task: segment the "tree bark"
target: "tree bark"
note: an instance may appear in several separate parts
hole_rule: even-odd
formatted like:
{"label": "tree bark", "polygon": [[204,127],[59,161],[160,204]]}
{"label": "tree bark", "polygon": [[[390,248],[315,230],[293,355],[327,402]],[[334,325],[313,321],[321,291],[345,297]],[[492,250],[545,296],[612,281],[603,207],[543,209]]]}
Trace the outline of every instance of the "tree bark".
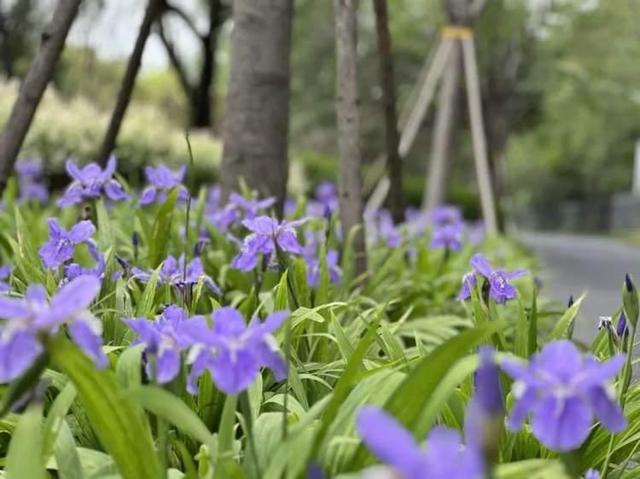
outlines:
{"label": "tree bark", "polygon": [[191,126],[201,128],[214,126],[214,115],[215,109],[212,105],[211,87],[215,76],[215,70],[216,66],[215,59],[219,29],[223,22],[223,17],[222,6],[219,0],[210,0],[209,5],[209,28],[207,34],[201,37],[203,50],[202,64],[198,83],[193,92],[192,103],[192,113]]}
{"label": "tree bark", "polygon": [[[339,169],[339,201],[342,226],[345,236],[354,228],[363,224],[363,210],[360,139],[358,103],[359,105],[357,82],[357,0],[334,0],[337,76],[337,95],[336,104],[338,135]],[[356,260],[355,268],[356,274],[364,273],[367,267],[366,248],[363,230],[360,226],[353,243]]]}
{"label": "tree bark", "polygon": [[386,167],[389,180],[388,203],[393,218],[396,223],[404,221],[404,205],[402,179],[402,163],[399,153],[399,134],[397,125],[396,98],[393,59],[391,49],[391,38],[388,23],[388,17],[387,0],[373,0],[376,19],[377,39],[380,70],[380,82],[382,87],[385,119]]}
{"label": "tree bark", "polygon": [[12,172],[17,156],[34,117],[35,112],[44,93],[47,85],[53,76],[56,64],[64,47],[65,41],[70,28],[78,12],[81,0],[59,0],[51,21],[45,28],[43,32],[40,48],[22,84],[8,120],[0,136],[0,192],[4,189],[8,178]]}
{"label": "tree bark", "polygon": [[133,51],[129,59],[122,83],[110,121],[97,157],[98,163],[105,165],[109,156],[115,148],[117,138],[129,104],[135,83],[136,78],[140,68],[143,53],[146,42],[150,34],[152,25],[158,16],[161,9],[162,0],[148,0],[143,19],[136,40]]}
{"label": "tree bark", "polygon": [[453,44],[441,87],[438,108],[436,116],[430,157],[429,172],[426,179],[425,190],[423,196],[423,208],[429,210],[443,203],[445,198],[447,175],[451,159],[451,149],[453,138],[458,122],[458,107],[460,92],[461,66],[461,46],[456,40]]}
{"label": "tree bark", "polygon": [[197,80],[190,80],[186,70],[173,45],[163,28],[162,21],[159,21],[159,35],[169,58],[170,63],[176,74],[181,85],[189,106],[189,126],[197,128],[210,128],[215,129],[216,125],[215,116],[215,97],[212,93],[212,87],[215,83],[216,69],[215,57],[220,29],[228,15],[228,8],[219,0],[208,0],[207,4],[209,24],[206,34],[200,34],[191,18],[177,6],[170,4],[165,1],[163,13],[172,13],[179,16],[197,38],[202,47],[202,58],[200,70]]}
{"label": "tree bark", "polygon": [[277,199],[276,210],[281,214],[285,198],[288,175],[288,149],[291,33],[293,9],[293,0],[274,0],[257,2],[253,0],[236,0],[233,5],[234,26],[231,44],[232,53],[229,86],[223,136],[224,140],[223,157],[221,171],[221,185],[225,196],[238,188],[241,179],[262,196],[273,196]]}

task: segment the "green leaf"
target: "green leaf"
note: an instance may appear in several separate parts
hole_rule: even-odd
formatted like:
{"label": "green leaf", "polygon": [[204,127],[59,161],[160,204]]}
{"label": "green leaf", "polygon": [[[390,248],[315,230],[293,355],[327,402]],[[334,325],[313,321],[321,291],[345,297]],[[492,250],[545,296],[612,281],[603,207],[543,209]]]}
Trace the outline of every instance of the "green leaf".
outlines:
{"label": "green leaf", "polygon": [[[392,395],[385,405],[385,409],[400,422],[412,430],[417,437],[423,438],[427,433],[430,421],[424,420],[416,427],[417,422],[421,416],[425,407],[425,402],[429,400],[448,372],[457,361],[492,335],[503,330],[508,324],[504,321],[490,321],[463,332],[439,346],[428,355],[420,360]],[[360,470],[373,459],[362,444],[360,445],[351,464],[353,470]]]}
{"label": "green leaf", "polygon": [[169,243],[171,236],[171,230],[176,201],[179,191],[176,187],[167,196],[167,198],[158,211],[152,227],[152,233],[150,239],[148,259],[150,264],[154,269],[166,258],[169,248]]}
{"label": "green leaf", "polygon": [[128,394],[138,402],[143,408],[157,416],[161,417],[194,439],[207,446],[212,452],[215,446],[212,434],[194,411],[189,408],[182,400],[169,392],[156,386],[141,386],[128,392]]}
{"label": "green leaf", "polygon": [[330,401],[322,417],[320,428],[315,436],[313,446],[311,450],[311,458],[316,456],[325,438],[326,432],[336,416],[339,408],[359,378],[363,365],[363,360],[366,353],[376,337],[380,318],[378,315],[375,320],[369,325],[366,333],[359,342],[353,353],[349,359],[343,372],[336,384]]}
{"label": "green leaf", "polygon": [[328,302],[329,295],[330,279],[328,268],[326,254],[327,256],[327,248],[326,243],[322,242],[320,248],[318,256],[319,260],[319,274],[318,285],[315,292],[314,305],[317,306],[322,305]]}
{"label": "green leaf", "polygon": [[111,222],[108,214],[105,208],[103,199],[99,199],[95,204],[97,220],[97,240],[100,250],[104,250],[115,245],[115,238]]}
{"label": "green leaf", "polygon": [[152,274],[149,280],[145,286],[145,288],[136,309],[136,316],[141,317],[153,317],[155,312],[155,307],[154,307],[158,281],[160,272],[160,268],[157,268]]}
{"label": "green leaf", "polygon": [[80,400],[83,405],[92,427],[103,446],[113,458],[123,479],[156,479],[161,476],[161,468],[156,455],[148,425],[142,411],[119,385],[113,372],[106,370],[98,371],[87,357],[64,336],[60,335],[49,343],[49,350],[53,363],[64,372],[75,385]]}
{"label": "green leaf", "polygon": [[233,446],[235,435],[235,426],[236,410],[238,397],[235,395],[228,395],[225,401],[220,424],[219,431],[217,449],[217,455],[216,470],[220,470],[223,472],[222,477],[228,476],[230,469],[233,470],[232,460],[233,454]]}
{"label": "green leaf", "polygon": [[136,388],[142,384],[142,376],[141,371],[142,355],[144,348],[144,344],[140,344],[126,349],[119,357],[116,367],[116,375],[120,383],[123,387],[131,389]]}
{"label": "green leaf", "polygon": [[538,459],[531,459],[497,466],[495,473],[495,479],[569,479],[562,464],[558,460]]}
{"label": "green leaf", "polygon": [[72,405],[77,395],[76,390],[72,382],[68,382],[56,397],[49,409],[44,425],[43,431],[43,454],[46,459],[53,450],[56,439],[64,423],[64,419]]}
{"label": "green leaf", "polygon": [[59,477],[66,479],[84,479],[85,475],[77,449],[73,434],[70,429],[66,421],[62,420],[55,443],[54,449],[54,453],[58,470]]}
{"label": "green leaf", "polygon": [[289,270],[285,270],[281,277],[276,289],[274,303],[274,310],[276,311],[285,310],[289,309],[289,291],[287,279],[288,278]]}
{"label": "green leaf", "polygon": [[28,284],[44,284],[46,276],[37,250],[32,241],[33,229],[25,223],[18,207],[15,211],[17,249],[13,261],[16,269]]}
{"label": "green leaf", "polygon": [[6,459],[6,463],[5,470],[7,479],[45,479],[45,467],[42,457],[43,436],[42,435],[42,417],[43,407],[41,403],[32,403],[20,417],[13,434]]}
{"label": "green leaf", "polygon": [[582,294],[574,303],[573,305],[566,310],[554,327],[551,332],[548,339],[550,341],[556,340],[568,337],[571,325],[576,317],[582,302],[585,298],[585,294]]}
{"label": "green leaf", "polygon": [[529,321],[528,344],[527,357],[531,356],[537,352],[538,344],[537,345],[538,335],[538,309],[537,302],[538,292],[537,287],[533,291],[531,308],[529,314]]}
{"label": "green leaf", "polygon": [[306,264],[302,258],[296,258],[293,264],[292,286],[295,290],[296,296],[301,306],[310,306],[310,295],[309,288],[306,277]]}

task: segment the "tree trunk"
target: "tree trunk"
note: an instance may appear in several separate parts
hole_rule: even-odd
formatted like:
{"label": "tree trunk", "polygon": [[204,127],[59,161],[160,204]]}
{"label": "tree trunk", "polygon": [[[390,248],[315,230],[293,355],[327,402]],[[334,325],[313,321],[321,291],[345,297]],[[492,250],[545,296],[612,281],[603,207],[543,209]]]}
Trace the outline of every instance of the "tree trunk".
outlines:
{"label": "tree trunk", "polygon": [[97,158],[98,163],[105,165],[109,156],[115,148],[117,138],[129,104],[135,83],[136,78],[140,67],[145,45],[151,31],[151,27],[161,11],[162,0],[148,0],[148,2],[135,44],[133,51],[129,59],[122,83],[111,118],[100,149]]}
{"label": "tree trunk", "polygon": [[68,32],[78,12],[81,0],[59,0],[51,21],[44,29],[40,48],[22,84],[8,120],[0,136],[0,192],[4,189],[8,178],[12,172],[17,156],[33,119],[37,107],[43,95],[47,85],[53,76],[56,64],[63,49]]}
{"label": "tree trunk", "polygon": [[225,196],[238,188],[241,178],[262,196],[276,196],[278,215],[282,212],[288,177],[288,145],[290,78],[290,56],[293,0],[273,0],[269,1],[235,0],[233,4],[233,17],[234,25],[231,44],[232,57],[223,137],[224,141],[223,158],[221,170],[221,184]]}
{"label": "tree trunk", "polygon": [[492,104],[487,100],[487,142],[489,162],[489,168],[491,175],[494,194],[496,203],[498,227],[499,231],[505,231],[505,220],[502,205],[502,199],[506,196],[505,185],[505,160],[507,144],[509,137],[509,131],[510,121],[509,114],[506,110],[507,104]]}
{"label": "tree trunk", "polygon": [[[363,210],[360,141],[357,78],[357,20],[356,16],[357,0],[334,0],[337,76],[337,95],[336,104],[338,135],[339,169],[339,197],[341,221],[344,234],[348,235],[353,228],[363,223]],[[360,227],[353,244],[356,260],[355,268],[356,274],[364,273],[367,267],[364,231]]]}
{"label": "tree trunk", "polygon": [[458,117],[460,89],[461,69],[462,65],[460,52],[461,48],[457,40],[453,43],[440,92],[440,97],[435,122],[428,173],[423,196],[423,208],[429,210],[443,203],[445,199],[447,175],[451,159],[451,150],[454,133],[458,124]]}
{"label": "tree trunk", "polygon": [[192,104],[191,117],[191,126],[198,128],[209,128],[215,126],[215,110],[211,90],[214,82],[216,71],[215,55],[217,48],[218,35],[224,19],[222,7],[220,0],[210,0],[209,5],[209,28],[207,34],[201,38],[203,49],[203,58],[198,85],[194,90],[191,100]]}
{"label": "tree trunk", "polygon": [[391,39],[388,24],[387,0],[373,0],[376,20],[378,51],[380,67],[380,82],[382,87],[385,119],[386,163],[389,182],[388,203],[393,218],[396,223],[404,221],[404,208],[402,178],[402,164],[398,149],[399,145],[399,136],[397,124],[396,99],[393,59],[391,51]]}

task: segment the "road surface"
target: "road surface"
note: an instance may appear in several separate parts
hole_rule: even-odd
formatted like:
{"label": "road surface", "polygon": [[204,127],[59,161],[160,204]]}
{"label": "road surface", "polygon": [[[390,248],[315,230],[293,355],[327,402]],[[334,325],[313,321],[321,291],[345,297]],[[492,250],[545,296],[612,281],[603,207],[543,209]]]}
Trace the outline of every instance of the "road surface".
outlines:
{"label": "road surface", "polygon": [[524,244],[533,250],[541,262],[540,277],[543,283],[542,293],[544,297],[566,303],[570,295],[579,296],[584,290],[588,294],[583,304],[580,317],[576,324],[575,337],[586,340],[594,336],[599,316],[610,316],[621,305],[621,291],[625,273],[630,273],[638,286],[640,282],[640,250],[622,242],[608,237],[584,236],[555,233],[522,233],[518,236]]}

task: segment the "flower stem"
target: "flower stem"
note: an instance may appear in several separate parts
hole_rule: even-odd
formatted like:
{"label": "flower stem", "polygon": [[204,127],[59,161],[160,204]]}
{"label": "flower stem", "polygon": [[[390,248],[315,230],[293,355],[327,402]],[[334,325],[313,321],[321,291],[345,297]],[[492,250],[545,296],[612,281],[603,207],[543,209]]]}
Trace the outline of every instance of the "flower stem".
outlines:
{"label": "flower stem", "polygon": [[232,457],[233,453],[233,447],[235,419],[237,400],[238,399],[237,395],[232,394],[227,396],[223,407],[222,415],[219,427],[218,440],[218,447],[216,461],[217,462],[216,469],[224,470],[224,463]]}
{"label": "flower stem", "polygon": [[253,421],[248,392],[244,391],[240,397],[240,405],[247,429],[246,432],[248,447],[250,453],[253,459],[253,463],[257,477],[263,477],[258,456],[253,429]]}
{"label": "flower stem", "polygon": [[[288,368],[284,386],[283,414],[282,431],[282,439],[286,441],[288,434],[288,407],[289,385],[290,374]],[[285,322],[285,328],[284,352],[285,359],[290,365],[291,347],[291,316]]]}
{"label": "flower stem", "polygon": [[567,473],[571,478],[576,479],[580,479],[582,473],[580,456],[577,450],[560,454],[560,458],[564,465]]}
{"label": "flower stem", "polygon": [[[161,416],[157,415],[155,417],[156,423],[156,427],[158,438],[158,445],[157,449],[158,457],[161,467],[163,479],[167,477],[168,463],[167,463],[168,431],[168,424]],[[157,379],[158,375],[157,358],[153,355],[148,358],[151,363],[153,374],[153,381],[156,386],[161,387]]]}

